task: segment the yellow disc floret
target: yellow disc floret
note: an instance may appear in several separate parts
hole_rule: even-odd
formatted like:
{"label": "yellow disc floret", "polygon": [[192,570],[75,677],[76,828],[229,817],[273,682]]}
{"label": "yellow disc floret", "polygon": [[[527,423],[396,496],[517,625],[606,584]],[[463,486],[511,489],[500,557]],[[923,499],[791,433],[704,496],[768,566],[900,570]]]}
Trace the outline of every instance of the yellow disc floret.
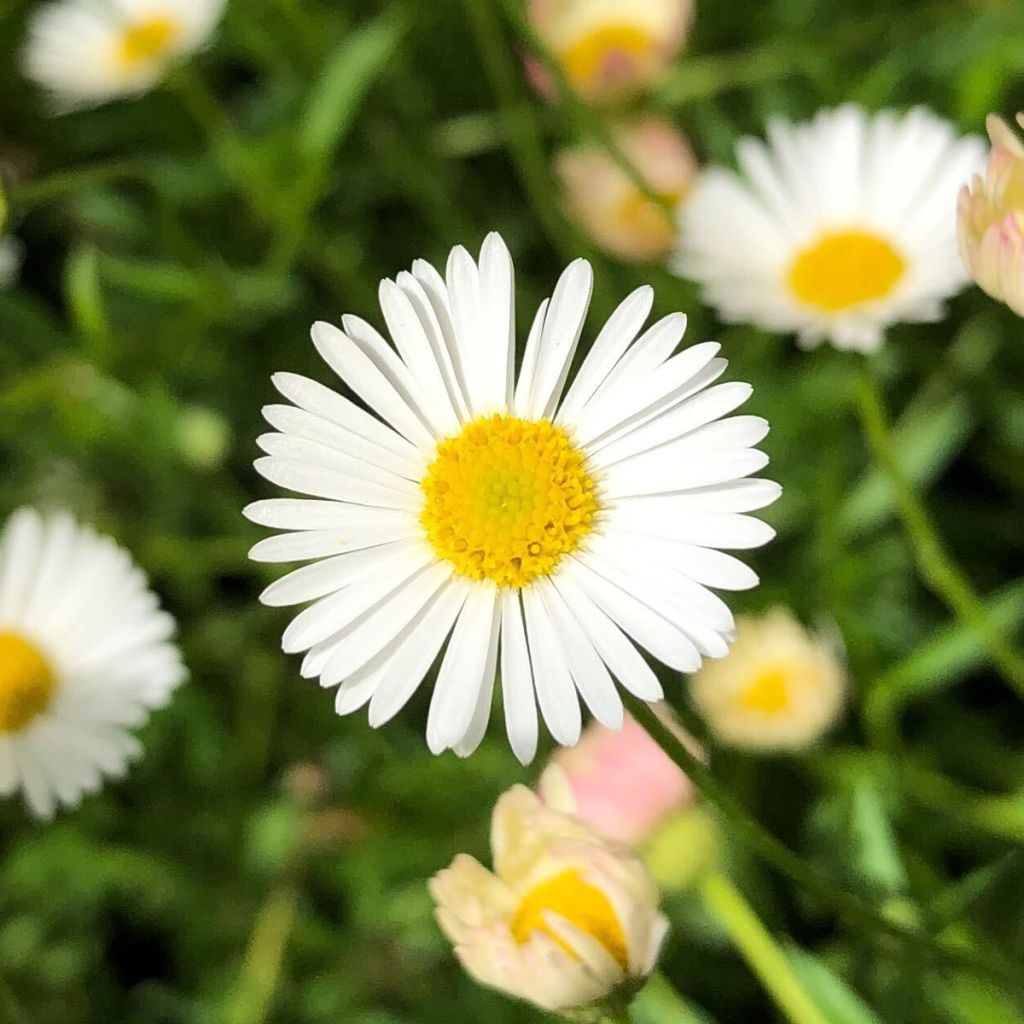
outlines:
{"label": "yellow disc floret", "polygon": [[522,901],[511,923],[511,932],[518,943],[524,944],[536,930],[548,935],[572,956],[578,958],[574,950],[549,927],[544,915],[545,911],[556,914],[598,941],[625,971],[629,970],[628,948],[622,925],[608,897],[598,888],[584,881],[577,870],[570,869],[537,885]]}
{"label": "yellow disc floret", "polygon": [[490,580],[503,587],[521,588],[538,576],[550,574],[564,556],[574,551],[593,526],[599,502],[582,454],[572,443],[566,431],[546,420],[529,421],[510,416],[497,415],[468,423],[459,435],[441,442],[421,484],[426,499],[420,520],[437,555],[451,563],[458,574],[477,580]]}
{"label": "yellow disc floret", "polygon": [[789,284],[797,298],[808,305],[829,312],[839,312],[889,296],[906,272],[905,260],[888,241],[872,233],[859,230],[826,233],[798,254],[789,269]]}
{"label": "yellow disc floret", "polygon": [[747,710],[773,715],[783,712],[789,707],[789,674],[783,667],[771,667],[757,674],[747,686],[741,690],[737,697],[738,704]]}
{"label": "yellow disc floret", "polygon": [[632,79],[648,73],[656,60],[656,41],[638,25],[627,23],[611,23],[598,26],[576,40],[562,52],[562,62],[569,79],[577,88],[587,91],[600,88],[619,79]]}
{"label": "yellow disc floret", "polygon": [[55,677],[49,664],[35,646],[16,633],[0,631],[0,734],[19,732],[49,708],[55,688]]}
{"label": "yellow disc floret", "polygon": [[129,67],[163,59],[168,53],[180,35],[180,28],[172,18],[156,16],[131,25],[125,29],[120,40],[119,55],[122,62]]}

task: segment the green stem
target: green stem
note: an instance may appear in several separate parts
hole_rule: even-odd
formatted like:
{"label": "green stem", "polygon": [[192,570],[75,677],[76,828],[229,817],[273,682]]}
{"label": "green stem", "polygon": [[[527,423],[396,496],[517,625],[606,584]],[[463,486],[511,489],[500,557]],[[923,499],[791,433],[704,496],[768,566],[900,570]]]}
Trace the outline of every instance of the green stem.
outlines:
{"label": "green stem", "polygon": [[136,161],[122,160],[108,163],[81,167],[58,172],[11,188],[11,205],[19,211],[24,212],[70,193],[112,181],[148,181],[145,170]]}
{"label": "green stem", "polygon": [[293,882],[283,881],[271,891],[256,920],[235,993],[225,1015],[225,1024],[263,1024],[270,1013],[284,958],[286,947],[295,923],[298,901],[298,888]]}
{"label": "green stem", "polygon": [[920,575],[926,584],[964,624],[968,625],[983,639],[993,663],[1020,696],[1024,698],[1024,660],[1011,646],[993,622],[982,601],[946,549],[924,506],[907,479],[895,454],[886,414],[876,379],[870,366],[864,366],[857,392],[858,406],[865,435],[876,459],[889,478],[895,493],[897,509],[911,544]]}
{"label": "green stem", "polygon": [[988,950],[983,957],[938,941],[920,929],[907,927],[881,914],[863,900],[839,888],[749,816],[743,808],[716,780],[705,763],[691,752],[661,720],[647,703],[626,695],[628,710],[673,761],[688,777],[702,797],[718,810],[731,827],[733,834],[752,851],[852,924],[862,929],[878,942],[883,938],[894,939],[938,961],[988,978],[1019,997],[1024,990],[1018,970]]}
{"label": "green stem", "polygon": [[630,1007],[630,1012],[635,1024],[707,1024],[707,1017],[702,1014],[682,997],[671,982],[660,972],[656,972],[648,980]]}
{"label": "green stem", "polygon": [[698,885],[700,894],[706,906],[725,929],[736,947],[776,1004],[792,1024],[828,1024],[795,975],[787,958],[763,923],[741,893],[724,874],[712,872],[705,875]]}
{"label": "green stem", "polygon": [[575,254],[567,241],[566,223],[553,199],[555,190],[544,151],[534,125],[532,114],[522,94],[521,78],[504,43],[492,0],[464,0],[485,68],[497,98],[500,115],[520,180],[536,215],[553,245],[564,259],[571,259]]}

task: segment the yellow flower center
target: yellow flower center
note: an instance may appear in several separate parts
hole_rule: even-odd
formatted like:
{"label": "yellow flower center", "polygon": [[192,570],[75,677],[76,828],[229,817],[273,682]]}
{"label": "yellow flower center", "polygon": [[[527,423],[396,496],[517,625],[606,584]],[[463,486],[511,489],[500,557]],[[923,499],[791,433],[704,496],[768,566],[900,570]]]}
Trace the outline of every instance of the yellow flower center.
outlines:
{"label": "yellow flower center", "polygon": [[584,881],[577,870],[570,869],[540,884],[527,894],[519,906],[511,924],[512,934],[518,943],[524,944],[536,930],[547,934],[573,958],[579,959],[578,954],[548,926],[543,915],[545,911],[555,913],[602,944],[624,971],[629,970],[629,959],[626,938],[621,924],[610,901],[600,889]]}
{"label": "yellow flower center", "polygon": [[437,555],[451,563],[458,574],[477,580],[490,580],[503,587],[521,588],[540,575],[550,574],[564,556],[574,551],[591,530],[598,507],[594,484],[586,469],[584,456],[571,442],[565,430],[546,420],[528,421],[510,416],[495,415],[470,422],[457,436],[441,442],[421,484],[426,500],[419,519]]}
{"label": "yellow flower center", "polygon": [[180,34],[180,27],[176,21],[166,16],[154,16],[125,28],[120,41],[119,54],[122,62],[130,68],[136,67],[140,64],[157,61],[166,56]]}
{"label": "yellow flower center", "polygon": [[830,312],[839,312],[884,297],[892,292],[905,273],[907,263],[889,242],[871,233],[857,230],[827,233],[797,255],[789,271],[789,283],[797,298],[806,304]]}
{"label": "yellow flower center", "polygon": [[0,734],[19,732],[49,708],[55,688],[55,677],[49,664],[36,647],[16,633],[0,632]]}
{"label": "yellow flower center", "polygon": [[[644,243],[644,247],[650,250],[652,255],[665,252],[672,246],[676,236],[676,231],[671,217],[666,209],[646,196],[638,189],[634,188],[619,204],[616,211],[618,221],[622,229],[634,238]],[[682,191],[670,191],[662,193],[665,202],[673,209],[678,206],[683,197]]]}
{"label": "yellow flower center", "polygon": [[740,706],[746,710],[771,715],[779,714],[787,709],[789,702],[789,673],[782,668],[776,667],[762,672],[740,693],[737,699]]}
{"label": "yellow flower center", "polygon": [[566,73],[573,85],[584,91],[636,78],[647,72],[654,63],[655,41],[647,32],[632,23],[613,23],[602,25],[582,36],[562,52],[562,62]]}

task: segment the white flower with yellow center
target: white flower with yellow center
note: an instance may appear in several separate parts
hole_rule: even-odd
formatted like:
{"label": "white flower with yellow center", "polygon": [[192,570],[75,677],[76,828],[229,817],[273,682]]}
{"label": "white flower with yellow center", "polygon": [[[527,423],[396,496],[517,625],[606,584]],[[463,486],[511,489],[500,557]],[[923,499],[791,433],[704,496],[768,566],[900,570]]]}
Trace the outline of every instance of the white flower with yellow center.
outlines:
{"label": "white flower with yellow center", "polygon": [[738,618],[736,642],[726,659],[705,665],[691,680],[691,693],[694,703],[718,739],[735,746],[763,750],[800,749],[818,740],[839,716],[847,691],[846,670],[829,643],[807,632],[788,610],[778,608],[759,618]]}
{"label": "white flower with yellow center", "polygon": [[142,748],[129,731],[145,722],[149,710],[163,706],[185,675],[178,650],[170,641],[175,624],[147,588],[146,578],[123,549],[62,513],[46,517],[25,508],[13,515],[0,538],[0,795],[8,796],[19,790],[36,816],[51,817],[58,805],[75,806],[84,794],[96,791],[105,776],[119,776]]}
{"label": "white flower with yellow center", "polygon": [[[572,87],[584,98],[598,102],[613,101],[649,86],[668,65],[682,46],[693,15],[693,0],[530,0],[528,12],[531,23],[538,36],[562,67]],[[541,89],[552,91],[544,71],[534,67],[533,72]]]}
{"label": "white flower with yellow center", "polygon": [[94,105],[119,97],[143,94],[164,77],[172,64],[205,46],[221,15],[226,0],[60,0],[40,7],[31,20],[29,40],[23,57],[27,75],[51,92],[59,104],[66,108]]}
{"label": "white flower with yellow center", "polygon": [[381,307],[395,347],[357,316],[343,317],[344,330],[319,322],[311,332],[317,351],[376,416],[312,380],[279,373],[273,383],[294,405],[271,405],[263,412],[277,432],[261,436],[257,471],[277,485],[321,500],[269,500],[248,507],[247,516],[260,524],[292,532],[257,543],[250,556],[260,561],[313,561],[272,584],[261,597],[278,607],[313,601],[283,633],[286,652],[307,651],[302,672],[338,689],[335,709],[343,715],[368,704],[371,726],[385,723],[408,702],[447,640],[430,706],[426,737],[431,750],[470,754],[485,733],[499,661],[509,736],[519,758],[530,760],[538,742],[537,701],[553,737],[566,746],[579,740],[582,698],[598,721],[619,728],[624,709],[612,677],[641,699],[659,700],[663,690],[635,644],[682,672],[696,671],[703,655],[723,656],[734,625],[729,608],[709,588],[751,588],[758,579],[744,564],[717,548],[756,548],[774,532],[747,513],[774,501],[778,485],[748,477],[769,461],[755,446],[768,433],[765,420],[747,415],[723,419],[751,394],[747,384],[710,385],[727,366],[712,342],[676,352],[687,318],[673,313],[644,330],[654,293],[644,286],[625,299],[601,331],[568,389],[564,390],[589,304],[593,272],[583,259],[571,264],[533,321],[516,381],[513,265],[503,241],[494,233],[484,242],[478,264],[462,246],[452,250],[445,279],[424,261],[380,286]]}
{"label": "white flower with yellow center", "polygon": [[477,981],[556,1013],[610,1001],[625,1001],[653,970],[669,924],[658,909],[659,893],[642,861],[629,849],[597,834],[579,820],[546,807],[531,791],[519,785],[504,795],[496,805],[492,822],[493,874],[468,854],[459,856],[430,882],[439,922],[465,968]]}
{"label": "white flower with yellow center", "polygon": [[720,168],[708,169],[698,180],[688,202],[681,208],[679,246],[672,268],[703,285],[705,299],[729,322],[752,322],[771,330],[796,332],[803,347],[813,347],[828,339],[838,348],[873,352],[880,346],[885,329],[898,322],[934,321],[943,316],[943,301],[968,282],[956,246],[956,197],[960,183],[983,165],[986,150],[980,138],[958,136],[952,126],[921,107],[901,115],[889,111],[872,115],[854,104],[819,113],[812,121],[795,126],[779,118],[769,124],[768,143],[746,137],[736,147],[742,176]]}

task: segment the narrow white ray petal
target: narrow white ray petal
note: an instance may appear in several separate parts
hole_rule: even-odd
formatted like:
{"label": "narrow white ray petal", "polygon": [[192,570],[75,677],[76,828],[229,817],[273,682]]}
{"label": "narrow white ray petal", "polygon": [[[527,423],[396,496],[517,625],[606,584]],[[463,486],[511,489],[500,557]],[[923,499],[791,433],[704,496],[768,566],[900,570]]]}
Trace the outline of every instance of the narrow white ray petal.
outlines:
{"label": "narrow white ray petal", "polygon": [[574,379],[560,407],[556,418],[559,423],[569,424],[573,422],[582,408],[604,381],[622,355],[633,342],[650,313],[654,297],[653,288],[645,285],[636,289],[617,307],[600,332]]}
{"label": "narrow white ray petal", "polygon": [[512,750],[523,765],[529,764],[535,757],[538,740],[537,706],[519,595],[518,590],[506,589],[501,594],[501,674],[506,727]]}
{"label": "narrow white ray petal", "polygon": [[[446,300],[432,294],[430,284],[417,277],[415,273],[401,272],[397,278],[397,284],[405,293],[416,311],[430,344],[453,406],[460,420],[464,422],[470,419],[468,399],[458,360],[458,353]],[[437,285],[444,291],[444,283],[437,274]]]}
{"label": "narrow white ray petal", "polygon": [[416,512],[422,504],[422,494],[407,493],[329,468],[323,468],[305,461],[295,461],[275,456],[267,456],[255,460],[253,468],[268,481],[292,492],[355,504]]}
{"label": "narrow white ray petal", "polygon": [[495,616],[493,628],[476,706],[466,732],[460,739],[452,744],[452,748],[458,757],[466,758],[472,755],[479,746],[487,730],[491,714],[496,677],[498,651],[499,647],[500,613]]}
{"label": "narrow white ray petal", "polygon": [[464,246],[457,246],[450,252],[446,273],[446,284],[459,360],[464,375],[471,413],[474,417],[500,410],[488,404],[489,393],[484,352],[481,345],[480,334],[483,318],[486,314],[480,307],[480,295],[479,268]]}
{"label": "narrow white ray petal", "polygon": [[5,528],[2,539],[2,559],[0,563],[0,616],[5,622],[14,624],[20,620],[34,579],[35,569],[41,550],[43,534],[43,520],[33,509],[21,508],[11,516]]}
{"label": "narrow white ray petal", "polygon": [[373,660],[343,681],[338,688],[335,697],[335,712],[340,716],[346,716],[359,710],[371,700],[390,664],[390,659],[385,655]]}
{"label": "narrow white ray petal", "polygon": [[422,473],[425,458],[420,450],[390,426],[324,385],[296,374],[281,372],[272,375],[272,382],[279,392],[299,407],[355,433],[374,444],[387,449],[402,462],[402,474],[416,480]]}
{"label": "narrow white ray petal", "polygon": [[339,529],[303,531],[282,534],[262,540],[251,548],[248,556],[252,561],[274,563],[300,561],[323,558],[345,552],[370,548],[396,541],[410,539],[419,535],[420,530],[411,517],[404,522],[368,524],[364,526]]}
{"label": "narrow white ray petal", "polygon": [[501,236],[492,231],[484,240],[479,258],[479,293],[482,318],[480,342],[485,353],[486,404],[502,410],[508,407],[512,401],[515,352],[515,289],[514,270],[511,256]]}
{"label": "narrow white ray petal", "polygon": [[635,534],[669,538],[704,547],[739,550],[761,547],[775,536],[774,529],[762,521],[749,516],[722,512],[681,511],[670,505],[664,509],[655,509],[649,504],[645,507],[624,503],[606,512],[607,518],[606,534],[621,528]]}
{"label": "narrow white ray petal", "polygon": [[346,313],[342,318],[343,331],[361,350],[391,385],[404,402],[435,437],[441,437],[451,432],[453,424],[457,422],[451,410],[434,404],[419,380],[398,353],[374,327],[362,318]]}
{"label": "narrow white ray petal", "polygon": [[327,500],[274,498],[253,502],[243,510],[243,515],[252,522],[266,527],[285,530],[318,530],[356,528],[378,524],[397,525],[403,523],[415,523],[415,517],[406,511],[368,507]]}
{"label": "narrow white ray petal", "polygon": [[[634,540],[647,540],[658,546],[653,557],[665,560],[684,575],[705,586],[728,591],[743,591],[757,586],[759,582],[757,574],[744,563],[735,557],[713,548],[703,547],[658,535],[645,523],[644,528],[623,530]],[[616,525],[613,530],[617,531],[620,527]],[[613,528],[608,527],[610,535]]]}
{"label": "narrow white ray petal", "polygon": [[753,477],[688,489],[676,495],[631,497],[611,504],[625,507],[635,505],[642,509],[663,509],[665,515],[682,514],[697,511],[714,511],[742,513],[760,510],[772,504],[781,494],[781,487],[776,482]]}
{"label": "narrow white ray petal", "polygon": [[283,607],[307,602],[342,589],[372,575],[384,565],[414,557],[424,545],[419,538],[414,541],[401,541],[380,550],[374,548],[341,554],[294,570],[268,586],[260,596],[261,603],[273,607]]}
{"label": "narrow white ray petal", "polygon": [[656,675],[634,645],[610,618],[594,604],[569,573],[559,573],[553,579],[553,583],[584,630],[602,659],[623,687],[640,699],[654,701],[663,699],[664,693]]}
{"label": "narrow white ray petal", "polygon": [[664,317],[649,327],[626,352],[588,402],[580,411],[580,417],[585,417],[592,406],[596,407],[610,396],[629,391],[643,380],[658,371],[673,353],[685,335],[688,320],[685,314],[677,312]]}
{"label": "narrow white ray petal", "polygon": [[287,653],[295,653],[303,651],[345,628],[419,572],[434,559],[433,553],[425,544],[406,545],[394,544],[380,553],[380,561],[376,571],[339,591],[322,598],[294,618],[282,636],[282,649]]}
{"label": "narrow white ray petal", "polygon": [[642,454],[607,470],[601,481],[602,493],[607,501],[633,496],[662,494],[685,491],[689,489],[736,480],[762,470],[769,462],[768,456],[756,449],[737,449],[721,452],[709,453],[693,462],[674,465],[661,457],[655,456],[648,461],[648,454]]}
{"label": "narrow white ray petal", "polygon": [[311,333],[314,344],[325,361],[359,397],[411,443],[424,452],[432,452],[437,440],[419,416],[399,393],[378,367],[354,341],[333,325],[321,321],[314,324]]}
{"label": "narrow white ray petal", "polygon": [[546,314],[530,391],[529,417],[536,419],[553,415],[561,396],[565,381],[582,332],[592,294],[593,272],[589,262],[578,258],[568,266],[557,283]]}
{"label": "narrow white ray petal", "polygon": [[621,386],[611,387],[594,398],[581,413],[575,425],[576,437],[580,443],[586,444],[646,411],[656,411],[667,407],[677,400],[696,374],[706,366],[719,350],[718,343],[708,342],[687,349],[668,360],[657,372],[635,380],[628,376],[621,382]]}
{"label": "narrow white ray petal", "polygon": [[418,483],[321,443],[288,434],[266,433],[257,437],[257,444],[266,454],[290,461],[304,462],[316,467],[322,467],[381,485],[399,493],[412,496],[419,492]]}
{"label": "narrow white ray petal", "polygon": [[415,627],[410,625],[430,599],[451,576],[450,565],[435,562],[420,573],[403,583],[350,627],[339,641],[328,663],[321,674],[321,686],[332,686],[364,666],[373,657],[394,645],[400,646],[404,630],[412,631]]}
{"label": "narrow white ray petal", "polygon": [[79,533],[74,519],[68,513],[54,513],[45,520],[34,577],[25,596],[23,618],[26,623],[39,623],[48,618],[56,595],[65,587],[69,562],[79,541]]}
{"label": "narrow white ray petal", "polygon": [[380,304],[391,336],[412,377],[419,386],[426,406],[424,410],[443,436],[458,432],[460,422],[425,326],[407,294],[395,282],[385,279],[380,286]]}
{"label": "narrow white ray petal", "polygon": [[672,623],[648,605],[637,595],[618,586],[576,557],[571,557],[564,562],[566,576],[588,594],[596,605],[638,643],[665,664],[682,672],[693,672],[701,665],[701,657],[693,641]]}
{"label": "narrow white ray petal", "polygon": [[369,707],[369,724],[376,729],[389,721],[406,705],[420,685],[450,633],[472,586],[465,579],[453,578],[439,592],[426,612],[422,614],[408,638],[395,653],[374,694]]}
{"label": "narrow white ray petal", "polygon": [[578,742],[582,726],[581,713],[576,689],[558,637],[547,615],[539,595],[533,587],[526,587],[521,591],[531,663],[533,667],[535,688],[541,712],[550,732],[557,742],[564,746],[573,746]]}
{"label": "narrow white ray petal", "polygon": [[427,740],[430,751],[437,754],[460,741],[468,729],[477,705],[493,637],[499,626],[497,587],[489,582],[480,582],[472,587],[454,628],[439,671],[428,714]]}
{"label": "narrow white ray petal", "polygon": [[536,581],[536,588],[546,612],[562,645],[562,649],[577,689],[594,717],[603,725],[614,730],[621,728],[624,714],[623,705],[607,668],[584,631],[549,578]]}
{"label": "narrow white ray petal", "polygon": [[515,415],[526,418],[530,416],[533,380],[536,371],[544,325],[551,299],[545,299],[538,308],[530,329],[519,374],[514,393],[513,408]]}
{"label": "narrow white ray petal", "polygon": [[417,481],[422,477],[423,459],[417,454],[415,460],[394,454],[390,449],[371,441],[348,429],[303,409],[285,405],[268,405],[262,411],[265,419],[282,433],[320,443],[409,480]]}
{"label": "narrow white ray petal", "polygon": [[738,381],[715,386],[680,403],[667,412],[588,454],[591,464],[599,468],[606,467],[624,459],[681,438],[690,432],[733,411],[753,393],[750,385]]}

